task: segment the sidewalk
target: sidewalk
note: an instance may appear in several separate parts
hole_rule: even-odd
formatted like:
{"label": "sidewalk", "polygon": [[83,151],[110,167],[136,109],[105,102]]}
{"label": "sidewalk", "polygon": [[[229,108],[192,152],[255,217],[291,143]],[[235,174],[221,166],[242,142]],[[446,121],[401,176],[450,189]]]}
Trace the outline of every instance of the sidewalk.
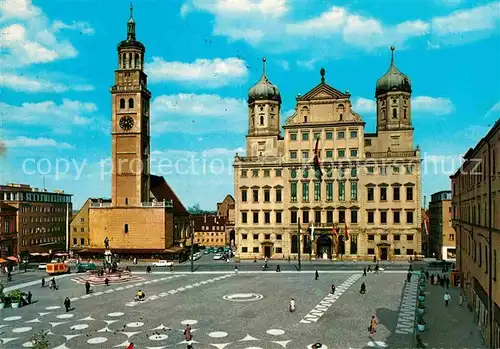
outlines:
{"label": "sidewalk", "polygon": [[[449,288],[433,285],[428,281],[426,287],[426,309],[424,314],[424,318],[427,324],[424,332],[417,332],[421,337],[427,348],[475,348],[479,349],[486,348],[478,328],[474,321],[473,312],[469,311],[465,299],[462,308],[458,304],[458,298],[461,288]],[[444,294],[447,290],[451,297],[448,307],[445,307]]]}

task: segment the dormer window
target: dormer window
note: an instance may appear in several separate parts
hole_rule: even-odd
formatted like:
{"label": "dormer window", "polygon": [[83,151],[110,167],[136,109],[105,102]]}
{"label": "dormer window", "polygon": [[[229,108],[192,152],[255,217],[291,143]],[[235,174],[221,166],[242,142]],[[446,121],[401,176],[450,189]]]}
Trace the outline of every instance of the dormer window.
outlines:
{"label": "dormer window", "polygon": [[393,115],[393,119],[397,119],[397,110],[398,109],[394,108],[392,110]]}
{"label": "dormer window", "polygon": [[340,114],[339,116],[339,120],[342,121],[343,121],[343,114]]}
{"label": "dormer window", "polygon": [[262,114],[260,117],[260,125],[263,126],[264,124],[264,117]]}
{"label": "dormer window", "polygon": [[304,123],[307,123],[307,115],[304,115]]}

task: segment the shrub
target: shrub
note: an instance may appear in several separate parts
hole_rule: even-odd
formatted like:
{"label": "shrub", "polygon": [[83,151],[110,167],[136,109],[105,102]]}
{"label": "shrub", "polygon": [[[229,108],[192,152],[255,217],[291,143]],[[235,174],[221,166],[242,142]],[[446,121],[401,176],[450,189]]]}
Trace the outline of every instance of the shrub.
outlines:
{"label": "shrub", "polygon": [[48,338],[48,331],[44,330],[40,330],[39,332],[35,333],[31,339],[31,340],[33,344],[33,348],[38,349],[49,349],[49,345],[50,345]]}
{"label": "shrub", "polygon": [[423,317],[424,316],[419,316],[417,320],[417,324],[420,325],[425,325],[426,323]]}
{"label": "shrub", "polygon": [[21,299],[22,295],[22,292],[18,289],[16,289],[9,293],[9,297],[12,303],[19,303]]}

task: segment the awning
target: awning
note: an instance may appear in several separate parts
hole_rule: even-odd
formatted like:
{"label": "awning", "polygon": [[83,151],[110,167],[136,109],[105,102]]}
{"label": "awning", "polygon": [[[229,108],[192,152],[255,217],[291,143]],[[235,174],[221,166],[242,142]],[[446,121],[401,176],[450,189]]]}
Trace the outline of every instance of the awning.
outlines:
{"label": "awning", "polygon": [[14,256],[10,256],[6,258],[11,261],[18,262],[18,258]]}
{"label": "awning", "polygon": [[67,256],[70,254],[66,253],[56,253],[55,256]]}
{"label": "awning", "polygon": [[5,263],[8,261],[4,259],[2,259],[4,258],[0,258],[0,263]]}
{"label": "awning", "polygon": [[30,253],[31,256],[38,256],[41,254],[39,253]]}

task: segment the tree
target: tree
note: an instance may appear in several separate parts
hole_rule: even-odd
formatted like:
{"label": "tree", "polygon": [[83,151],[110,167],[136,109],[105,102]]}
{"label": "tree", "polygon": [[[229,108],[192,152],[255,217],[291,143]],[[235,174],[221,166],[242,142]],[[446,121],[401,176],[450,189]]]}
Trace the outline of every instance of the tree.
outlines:
{"label": "tree", "polygon": [[190,214],[195,214],[193,215],[200,214],[213,214],[217,213],[214,211],[210,211],[204,210],[201,208],[199,203],[197,203],[191,206],[187,209]]}
{"label": "tree", "polygon": [[48,331],[44,330],[40,330],[40,331],[36,333],[32,336],[31,341],[33,344],[33,348],[38,349],[49,349],[49,345],[50,345],[48,338]]}

